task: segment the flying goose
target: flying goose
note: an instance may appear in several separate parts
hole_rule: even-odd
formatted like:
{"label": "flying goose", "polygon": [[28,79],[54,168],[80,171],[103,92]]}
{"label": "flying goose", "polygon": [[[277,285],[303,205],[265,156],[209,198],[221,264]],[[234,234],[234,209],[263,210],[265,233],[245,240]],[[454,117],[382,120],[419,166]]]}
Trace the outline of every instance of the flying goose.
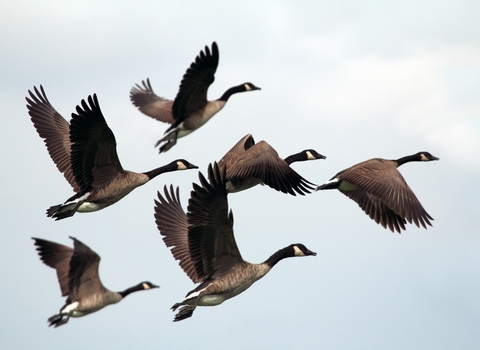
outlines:
{"label": "flying goose", "polygon": [[96,95],[88,96],[88,106],[84,99],[76,109],[77,114],[73,113],[71,123],[67,122],[53,107],[47,99],[44,89],[40,85],[40,91],[34,86],[35,95],[29,90],[30,98],[26,97],[28,110],[32,121],[40,137],[44,139],[47,149],[52,159],[76,193],[64,203],[50,207],[47,211],[47,216],[59,220],[72,216],[77,212],[90,212],[102,209],[115,203],[132,191],[162,173],[173,171],[199,168],[183,159],[178,159],[164,166],[142,173],[131,172],[123,169],[117,154],[115,137],[105,120],[102,114]]}
{"label": "flying goose", "polygon": [[48,319],[49,326],[57,327],[67,323],[70,317],[80,317],[97,311],[106,306],[117,303],[131,293],[138,291],[160,287],[146,281],[120,292],[114,292],[109,290],[104,287],[99,277],[98,268],[100,261],[100,256],[86,245],[75,238],[70,237],[74,242],[74,248],[39,238],[32,238],[35,242],[36,248],[41,259],[46,265],[55,269],[62,294],[62,296],[67,296],[66,302],[59,312]]}
{"label": "flying goose", "polygon": [[280,158],[276,150],[265,141],[255,142],[252,134],[247,134],[234,145],[223,157],[219,162],[219,167],[226,167],[226,185],[228,193],[238,192],[252,187],[259,184],[265,184],[281,192],[296,195],[296,192],[302,195],[314,189],[313,184],[305,179],[289,166],[292,162],[319,159],[325,159],[326,157],[311,149],[305,150],[290,156],[284,159]]}
{"label": "flying goose", "polygon": [[432,161],[440,159],[427,152],[418,152],[418,153],[400,158],[396,160],[389,160],[378,158],[374,158],[357,164],[336,174],[332,179],[317,188],[316,190],[337,189],[345,195],[356,202],[371,219],[394,232],[401,233],[401,229],[405,230],[405,223],[414,223],[418,227],[422,225],[425,229],[427,224],[432,226],[429,220],[434,220],[425,210],[397,168],[403,164],[413,161]]}
{"label": "flying goose", "polygon": [[219,99],[211,101],[207,101],[207,92],[209,87],[214,81],[214,77],[219,61],[219,52],[217,44],[213,41],[211,51],[207,45],[199,54],[183,76],[179,89],[174,101],[157,96],[153,91],[149,79],[142,81],[142,86],[137,84],[131,89],[130,98],[133,104],[143,113],[162,122],[171,124],[161,139],[154,146],[160,146],[159,153],[167,151],[176,144],[177,139],[187,135],[201,127],[223,108],[232,94],[261,89],[248,82],[232,87],[225,91]]}
{"label": "flying goose", "polygon": [[155,199],[155,218],[157,226],[167,247],[171,247],[172,254],[189,278],[195,283],[201,283],[198,287],[188,293],[183,301],[172,306],[173,311],[181,307],[173,321],[178,321],[191,317],[197,306],[215,306],[241,293],[271,270],[280,260],[290,257],[316,255],[302,244],[294,244],[279,250],[262,263],[254,264],[244,261],[236,244],[233,232],[233,215],[228,207],[224,173],[215,162],[213,167],[209,165],[208,172],[210,183],[199,172],[200,185],[194,184],[189,202],[187,215],[183,210],[179,198],[179,190],[170,185],[170,191],[164,186],[165,198],[158,192],[158,201]]}

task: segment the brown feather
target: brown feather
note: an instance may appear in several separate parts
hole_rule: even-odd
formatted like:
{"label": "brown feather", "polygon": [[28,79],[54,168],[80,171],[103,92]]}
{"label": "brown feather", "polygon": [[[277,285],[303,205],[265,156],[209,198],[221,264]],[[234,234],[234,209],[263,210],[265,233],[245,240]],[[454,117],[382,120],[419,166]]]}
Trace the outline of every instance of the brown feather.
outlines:
{"label": "brown feather", "polygon": [[[328,182],[316,189],[327,189],[338,188],[345,195],[356,202],[371,219],[392,231],[402,232],[407,222],[415,224],[417,227],[431,225],[432,218],[426,211],[397,168],[404,163],[414,161],[430,161],[439,159],[426,152],[420,152],[413,155],[394,160],[375,158],[359,163],[336,174],[331,180],[338,178],[337,182]],[[351,190],[342,186],[342,182],[346,182],[357,187]]]}
{"label": "brown feather", "polygon": [[71,145],[69,131],[70,123],[61,116],[53,107],[46,96],[43,86],[40,85],[40,91],[34,86],[35,95],[30,89],[28,92],[31,98],[26,97],[29,114],[34,125],[40,137],[43,138],[48,151],[52,159],[60,172],[64,174],[65,178],[72,187],[75,192],[80,192],[80,186],[76,183],[74,174],[73,174],[70,161]]}
{"label": "brown feather", "polygon": [[46,265],[56,270],[57,276],[61,291],[62,296],[68,296],[69,292],[69,279],[70,261],[74,253],[73,249],[67,246],[39,238],[32,238],[35,242],[36,248],[41,259]]}
{"label": "brown feather", "polygon": [[220,165],[226,167],[226,180],[232,182],[232,186],[238,186],[232,192],[243,190],[260,183],[265,184],[275,189],[284,193],[288,193],[292,195],[310,193],[312,183],[305,179],[290,167],[266,141],[261,141],[255,144],[252,135],[247,134],[229,150],[219,162]]}
{"label": "brown feather", "polygon": [[137,84],[131,89],[130,98],[133,104],[144,114],[162,122],[173,124],[175,120],[172,115],[173,100],[166,99],[155,94],[148,77],[146,81],[142,81],[142,86]]}

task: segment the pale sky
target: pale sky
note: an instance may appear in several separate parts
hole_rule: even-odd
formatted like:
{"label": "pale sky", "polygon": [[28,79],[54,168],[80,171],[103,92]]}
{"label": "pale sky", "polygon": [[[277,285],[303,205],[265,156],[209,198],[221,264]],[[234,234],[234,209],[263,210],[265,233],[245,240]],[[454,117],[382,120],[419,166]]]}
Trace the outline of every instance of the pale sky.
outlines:
{"label": "pale sky", "polygon": [[[0,316],[0,349],[130,349],[135,348],[224,349],[476,349],[480,341],[480,219],[479,215],[480,141],[480,4],[475,1],[332,2],[244,1],[233,4],[217,1],[20,1],[0,3],[0,94],[4,108],[1,141],[3,240],[0,250],[2,312]],[[171,306],[195,288],[164,245],[153,218],[153,200],[164,185],[180,186],[181,201],[185,209],[193,183],[198,181],[198,170],[163,174],[109,208],[56,222],[44,215],[47,207],[63,202],[74,193],[55,166],[28,116],[25,99],[28,90],[42,84],[53,106],[68,120],[81,100],[96,92],[104,115],[117,140],[119,157],[125,169],[143,172],[182,157],[199,166],[202,173],[248,132],[258,141],[267,140],[282,157],[312,147],[328,159],[292,165],[302,176],[319,185],[344,168],[373,157],[393,159],[425,150],[440,158],[439,162],[405,164],[399,169],[429,214],[435,219],[427,231],[410,224],[401,235],[386,230],[369,219],[355,203],[336,191],[324,191],[297,198],[260,186],[228,197],[234,216],[236,241],[244,259],[258,264],[282,247],[299,242],[319,254],[315,257],[284,260],[246,292],[216,307],[198,307],[192,318],[174,324]],[[153,146],[168,126],[142,115],[129,101],[130,87],[149,77],[156,94],[173,99],[183,74],[200,50],[217,41],[221,60],[208,98],[215,99],[231,86],[250,81],[263,90],[232,96],[225,108],[201,129],[182,139],[168,153],[159,155]],[[119,291],[147,279],[162,288],[133,294],[121,302],[52,330],[45,321],[64,305],[54,271],[39,261],[31,236],[70,245],[73,235],[101,255],[100,274],[105,287]]]}

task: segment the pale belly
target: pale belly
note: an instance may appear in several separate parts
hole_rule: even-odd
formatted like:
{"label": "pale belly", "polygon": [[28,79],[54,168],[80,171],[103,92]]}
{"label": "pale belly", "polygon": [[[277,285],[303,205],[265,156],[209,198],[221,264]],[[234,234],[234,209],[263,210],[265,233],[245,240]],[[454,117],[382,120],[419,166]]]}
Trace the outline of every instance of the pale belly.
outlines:
{"label": "pale belly", "polygon": [[102,209],[114,204],[114,202],[106,203],[99,203],[85,202],[81,204],[77,210],[77,212],[87,213],[90,212],[94,212]]}
{"label": "pale belly", "polygon": [[[220,304],[227,300],[236,296],[240,294],[250,287],[257,279],[251,279],[239,285],[234,288],[228,290],[224,290],[221,294],[206,294],[202,295],[198,304],[198,305],[203,306],[215,306]],[[190,299],[193,301],[195,298]]]}
{"label": "pale belly", "polygon": [[[188,130],[182,129],[181,128],[178,134],[178,137],[176,138],[180,138],[186,136],[190,134],[197,129]],[[172,138],[173,140],[173,137]]]}
{"label": "pale belly", "polygon": [[88,201],[88,199],[80,205],[77,211],[82,213],[93,212],[103,209],[117,202],[123,198],[131,192],[135,187],[131,187],[133,188],[125,189],[113,196],[109,196],[101,197],[101,192],[96,195],[97,199],[94,201]]}
{"label": "pale belly", "polygon": [[218,305],[222,303],[226,300],[225,296],[221,295],[206,295],[202,296],[198,304],[200,306],[214,306]]}
{"label": "pale belly", "polygon": [[178,125],[178,127],[172,130],[161,139],[159,141],[164,141],[171,140],[175,138],[175,131],[178,131],[177,139],[188,135],[194,131],[201,127],[206,123],[217,113],[224,107],[225,101],[215,100],[217,101],[210,101],[204,109],[200,111],[195,114],[191,115],[183,122]]}

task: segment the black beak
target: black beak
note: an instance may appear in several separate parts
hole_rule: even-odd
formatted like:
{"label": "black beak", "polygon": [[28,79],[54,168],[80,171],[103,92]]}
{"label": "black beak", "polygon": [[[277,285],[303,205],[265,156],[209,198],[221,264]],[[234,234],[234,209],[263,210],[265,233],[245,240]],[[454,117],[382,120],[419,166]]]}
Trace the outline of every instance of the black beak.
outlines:
{"label": "black beak", "polygon": [[315,252],[311,251],[307,249],[306,253],[304,254],[307,256],[311,256],[309,255],[313,256],[315,256],[318,254]]}

